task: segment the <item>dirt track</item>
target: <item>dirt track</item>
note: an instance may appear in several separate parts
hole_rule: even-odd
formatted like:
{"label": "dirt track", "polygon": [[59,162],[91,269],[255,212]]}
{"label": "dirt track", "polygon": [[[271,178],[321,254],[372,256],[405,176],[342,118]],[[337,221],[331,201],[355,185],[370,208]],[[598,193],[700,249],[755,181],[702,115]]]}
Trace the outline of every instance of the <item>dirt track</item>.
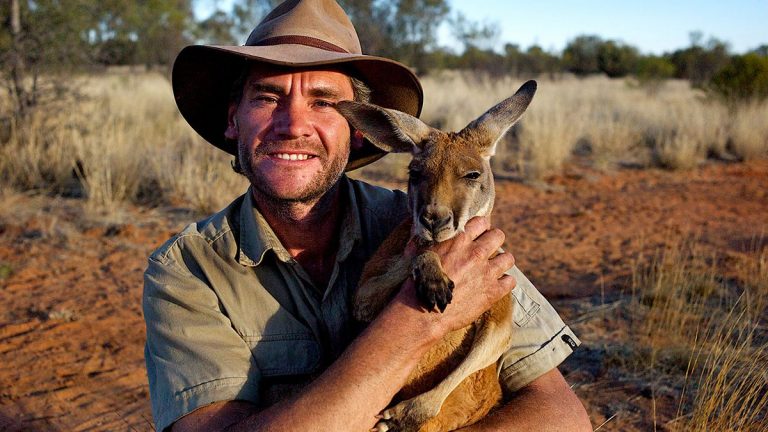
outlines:
{"label": "dirt track", "polygon": [[[144,331],[140,305],[142,272],[149,252],[195,217],[178,211],[125,209],[108,221],[85,212],[80,201],[8,195],[0,212],[0,425],[0,430],[18,431],[23,430],[152,430],[142,352]],[[499,183],[494,223],[507,231],[507,249],[513,251],[521,268],[562,310],[567,319],[580,313],[578,300],[604,292],[617,294],[630,275],[634,259],[693,234],[711,248],[738,254],[768,230],[768,161],[747,164],[711,165],[690,172],[628,171],[606,174],[574,169],[541,188],[506,182]],[[582,395],[596,425],[605,420],[604,398],[592,398],[586,386]],[[568,363],[566,370],[581,380],[590,366],[586,357]],[[600,338],[599,327],[594,334],[579,335],[586,341]]]}

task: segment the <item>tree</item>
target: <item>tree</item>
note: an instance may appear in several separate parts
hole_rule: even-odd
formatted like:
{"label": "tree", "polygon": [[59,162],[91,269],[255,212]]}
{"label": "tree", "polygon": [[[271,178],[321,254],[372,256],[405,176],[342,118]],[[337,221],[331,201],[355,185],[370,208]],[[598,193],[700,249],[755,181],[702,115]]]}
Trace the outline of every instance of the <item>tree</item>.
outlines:
{"label": "tree", "polygon": [[461,42],[465,50],[470,47],[474,47],[483,50],[492,50],[501,32],[498,24],[489,22],[483,23],[470,20],[462,13],[458,12],[448,20],[453,33],[457,40]]}
{"label": "tree", "polygon": [[439,26],[446,18],[450,10],[446,0],[397,0],[394,4],[394,9],[392,14],[389,28],[391,31],[389,35],[390,39],[393,43],[392,57],[397,59],[415,68],[419,73],[427,72],[424,62],[426,53],[436,47],[437,31]]}
{"label": "tree", "polygon": [[695,86],[701,86],[710,80],[715,73],[729,62],[728,46],[726,43],[715,38],[710,38],[706,44],[701,44],[702,36],[700,32],[691,32],[691,45],[687,48],[675,51],[668,56],[669,61],[675,65],[676,70],[675,77],[689,80]]}
{"label": "tree", "polygon": [[456,66],[462,69],[482,70],[492,75],[500,75],[509,73],[503,57],[492,49],[500,33],[499,26],[492,23],[482,23],[469,20],[463,13],[457,13],[448,20],[454,36],[463,44],[464,50],[457,60]]}
{"label": "tree", "polygon": [[193,16],[191,0],[144,0],[135,2],[134,13],[131,17],[132,36],[137,39],[137,61],[145,64],[149,67],[156,65],[169,67],[172,63],[180,49],[191,42],[187,30],[193,25]]}
{"label": "tree", "polygon": [[199,21],[196,25],[193,31],[194,38],[196,43],[207,44],[214,44],[233,45],[239,42],[234,34],[235,32],[235,21],[232,14],[229,14],[221,10],[216,10],[209,16]]}
{"label": "tree", "polygon": [[29,106],[31,105],[30,97],[24,84],[25,67],[24,60],[21,53],[22,48],[21,31],[20,6],[18,0],[11,0],[7,13],[8,19],[8,33],[9,37],[4,38],[4,45],[7,44],[7,50],[4,56],[4,65],[7,64],[9,73],[8,86],[9,92],[16,108],[14,109],[18,116],[25,116]]}
{"label": "tree", "polygon": [[62,0],[55,3],[51,0],[29,1],[11,0],[2,4],[2,14],[8,18],[0,36],[0,59],[8,93],[12,102],[11,114],[17,121],[25,119],[37,106],[60,93],[67,84],[59,80],[45,81],[40,79],[43,72],[52,73],[88,61],[89,45],[82,31],[88,21],[88,2],[75,0]]}
{"label": "tree", "polygon": [[339,2],[352,21],[357,31],[362,48],[365,53],[376,55],[385,55],[390,54],[395,43],[392,35],[395,30],[392,23],[393,9],[392,2],[384,2],[369,0],[342,0]]}
{"label": "tree", "polygon": [[137,56],[137,46],[136,41],[126,38],[112,38],[104,41],[97,46],[94,60],[99,64],[107,66],[118,65],[131,65],[135,64]]}
{"label": "tree", "polygon": [[568,43],[563,53],[563,63],[567,70],[577,75],[582,76],[599,72],[598,52],[603,42],[599,36],[593,35],[583,35],[577,37]]}
{"label": "tree", "polygon": [[661,88],[664,82],[675,74],[675,66],[664,57],[649,56],[639,58],[636,65],[635,74],[639,85],[647,90],[651,94],[656,94]]}
{"label": "tree", "polygon": [[504,58],[493,50],[483,49],[473,46],[468,46],[459,57],[456,66],[461,69],[483,71],[495,76],[503,75],[509,72],[504,68]]}
{"label": "tree", "polygon": [[756,54],[764,57],[768,57],[768,44],[764,44],[760,46],[751,51],[752,52]]}
{"label": "tree", "polygon": [[537,45],[532,45],[527,50],[521,61],[520,69],[522,73],[528,73],[533,75],[546,74],[550,75],[551,78],[557,73],[561,71],[562,67],[561,59],[557,56],[547,52]]}
{"label": "tree", "polygon": [[521,51],[519,45],[510,43],[506,43],[504,46],[504,66],[508,73],[514,76],[518,76],[520,75],[523,62],[523,58],[525,54]]}
{"label": "tree", "polygon": [[11,0],[0,4],[0,12],[9,18],[0,32],[0,58],[8,92],[14,104],[14,117],[23,118],[37,106],[61,100],[63,95],[72,94],[72,80],[52,79],[57,73],[84,70],[100,64],[128,64],[143,63],[149,66],[168,66],[182,46],[189,42],[189,29],[192,23],[192,11],[191,0],[106,0],[95,2],[88,0]]}
{"label": "tree", "polygon": [[598,69],[610,77],[623,77],[627,75],[635,69],[639,55],[637,49],[631,46],[622,44],[610,40],[601,43],[598,48],[597,57]]}
{"label": "tree", "polygon": [[233,28],[231,33],[236,43],[244,43],[252,30],[257,24],[271,9],[283,1],[281,0],[240,0],[233,5],[232,14],[232,18]]}
{"label": "tree", "polygon": [[709,87],[715,92],[730,102],[737,102],[755,100],[763,100],[768,98],[768,57],[761,56],[755,53],[746,53],[748,54],[734,56],[729,63],[714,75],[709,83]]}

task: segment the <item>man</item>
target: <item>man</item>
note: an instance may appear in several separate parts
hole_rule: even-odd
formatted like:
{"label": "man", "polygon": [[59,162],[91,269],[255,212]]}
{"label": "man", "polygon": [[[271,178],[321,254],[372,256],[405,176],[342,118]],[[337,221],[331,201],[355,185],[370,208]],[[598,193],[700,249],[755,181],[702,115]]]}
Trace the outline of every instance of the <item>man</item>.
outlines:
{"label": "man", "polygon": [[508,404],[468,430],[590,430],[585,411],[556,368],[579,342],[551,307],[515,268],[515,278],[504,275],[515,263],[510,253],[489,258],[504,243],[504,235],[481,217],[468,221],[465,232],[435,248],[455,286],[453,301],[443,313],[427,313],[419,307],[410,280],[383,311],[362,333],[349,316],[349,302],[364,263],[407,212],[405,195],[347,179],[344,172],[377,160],[383,154],[354,131],[332,105],[348,99],[366,100],[418,116],[423,98],[417,78],[404,66],[387,59],[362,55],[354,28],[334,0],[289,0],[277,7],[259,24],[243,47],[186,47],[174,64],[173,85],[179,109],[190,124],[211,143],[236,156],[236,166],[251,182],[248,192],[218,214],[190,226],[151,255],[145,277],[144,307],[147,330],[146,360],[156,430],[190,431],[243,430],[273,431],[369,431],[427,349],[449,331],[466,326],[510,290],[515,299],[515,342],[499,363],[500,379],[511,396]]}

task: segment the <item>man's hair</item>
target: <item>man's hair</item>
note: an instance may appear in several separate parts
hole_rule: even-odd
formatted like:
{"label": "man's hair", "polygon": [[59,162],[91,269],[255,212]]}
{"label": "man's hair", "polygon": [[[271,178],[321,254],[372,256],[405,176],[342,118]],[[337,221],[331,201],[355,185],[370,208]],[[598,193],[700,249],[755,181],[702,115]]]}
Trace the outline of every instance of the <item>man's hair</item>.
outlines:
{"label": "man's hair", "polygon": [[[342,70],[349,78],[353,89],[353,100],[357,102],[370,103],[372,90],[362,79],[355,77],[353,72]],[[229,97],[230,103],[239,104],[242,98],[245,84],[251,70],[250,65],[246,65],[235,81],[233,82]],[[231,164],[232,170],[239,174],[244,175],[238,156],[236,155]]]}

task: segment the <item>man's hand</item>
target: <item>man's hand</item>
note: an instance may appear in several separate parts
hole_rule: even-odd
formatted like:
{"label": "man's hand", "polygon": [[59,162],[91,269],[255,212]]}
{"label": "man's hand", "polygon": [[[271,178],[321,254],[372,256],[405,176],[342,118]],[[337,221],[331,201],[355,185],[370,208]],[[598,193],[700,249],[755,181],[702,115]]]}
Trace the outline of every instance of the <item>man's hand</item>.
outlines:
{"label": "man's hand", "polygon": [[[445,273],[454,283],[453,296],[452,300],[443,313],[429,313],[428,318],[431,325],[432,335],[438,339],[449,332],[467,326],[515,287],[516,281],[511,277],[503,274],[514,266],[515,259],[511,254],[499,251],[505,240],[504,232],[491,228],[487,217],[474,217],[465,226],[465,231],[446,241],[429,248],[439,256]],[[413,283],[409,279],[394,301],[399,301],[417,308],[421,307],[415,295]],[[414,247],[409,245],[408,256],[415,253]]]}

